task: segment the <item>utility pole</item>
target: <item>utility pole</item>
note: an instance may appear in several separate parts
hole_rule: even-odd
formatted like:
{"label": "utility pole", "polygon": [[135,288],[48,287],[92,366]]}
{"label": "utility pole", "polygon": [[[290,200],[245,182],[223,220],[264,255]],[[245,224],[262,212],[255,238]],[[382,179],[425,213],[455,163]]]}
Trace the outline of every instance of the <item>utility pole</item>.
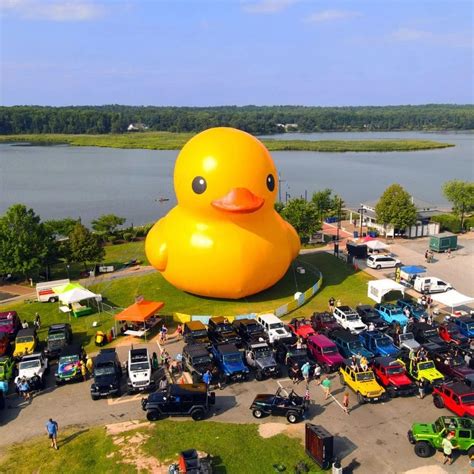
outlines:
{"label": "utility pole", "polygon": [[359,237],[361,240],[362,236],[363,220],[364,213],[366,212],[366,209],[362,207],[358,209],[358,211],[360,215],[360,230]]}
{"label": "utility pole", "polygon": [[337,257],[339,257],[339,240],[340,236],[341,220],[341,199],[339,196],[338,201],[338,209],[337,220],[338,218],[337,227],[337,232],[336,241],[335,245],[334,252]]}

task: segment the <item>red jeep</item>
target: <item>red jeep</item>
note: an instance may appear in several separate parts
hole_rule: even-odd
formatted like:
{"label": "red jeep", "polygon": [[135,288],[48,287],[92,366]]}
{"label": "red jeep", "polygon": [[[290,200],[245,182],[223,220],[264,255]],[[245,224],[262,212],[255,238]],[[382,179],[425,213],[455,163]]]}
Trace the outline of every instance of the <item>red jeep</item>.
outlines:
{"label": "red jeep", "polygon": [[293,318],[288,325],[290,329],[296,336],[300,337],[305,340],[309,337],[315,335],[316,331],[313,328],[310,320],[305,318]]}
{"label": "red jeep", "polygon": [[474,389],[461,382],[450,382],[437,386],[435,386],[432,394],[433,396],[433,403],[438,408],[446,407],[457,415],[463,417],[474,417]]}
{"label": "red jeep", "polygon": [[371,365],[377,380],[384,387],[391,398],[399,396],[409,396],[415,394],[417,390],[416,386],[408,376],[405,367],[397,360],[391,357],[376,357]]}
{"label": "red jeep", "polygon": [[458,326],[452,322],[448,322],[440,325],[438,329],[439,334],[442,339],[447,342],[459,347],[468,346],[469,344],[469,338],[468,338],[460,332]]}

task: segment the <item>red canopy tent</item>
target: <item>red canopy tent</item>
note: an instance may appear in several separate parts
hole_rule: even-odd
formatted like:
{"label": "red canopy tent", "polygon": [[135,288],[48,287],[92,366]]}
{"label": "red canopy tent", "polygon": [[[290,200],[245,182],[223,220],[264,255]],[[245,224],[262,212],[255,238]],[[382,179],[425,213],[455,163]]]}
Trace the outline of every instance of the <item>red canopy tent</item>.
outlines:
{"label": "red canopy tent", "polygon": [[367,242],[371,241],[376,240],[375,238],[370,236],[366,236],[363,240],[363,242]]}
{"label": "red canopy tent", "polygon": [[[141,337],[146,335],[146,333],[162,319],[156,316],[158,311],[164,307],[164,303],[144,300],[136,302],[116,315],[114,320],[134,323],[132,325],[132,329],[128,329],[128,324],[126,330],[122,332],[124,334]],[[143,325],[141,330],[137,327]]]}

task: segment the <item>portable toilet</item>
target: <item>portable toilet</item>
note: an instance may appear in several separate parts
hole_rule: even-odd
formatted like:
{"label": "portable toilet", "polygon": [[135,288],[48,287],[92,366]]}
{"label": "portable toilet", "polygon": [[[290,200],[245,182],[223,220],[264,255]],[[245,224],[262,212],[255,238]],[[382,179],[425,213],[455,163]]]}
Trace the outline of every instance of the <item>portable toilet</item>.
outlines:
{"label": "portable toilet", "polygon": [[457,235],[447,232],[443,233],[437,234],[430,237],[430,241],[429,245],[429,249],[437,252],[445,252],[449,250],[457,250]]}

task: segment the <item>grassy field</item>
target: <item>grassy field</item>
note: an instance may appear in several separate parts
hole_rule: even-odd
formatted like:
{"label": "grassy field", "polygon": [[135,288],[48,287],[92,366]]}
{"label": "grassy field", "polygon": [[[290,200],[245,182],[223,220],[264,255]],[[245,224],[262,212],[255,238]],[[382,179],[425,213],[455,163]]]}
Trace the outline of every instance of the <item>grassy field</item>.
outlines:
{"label": "grassy field", "polygon": [[[142,275],[138,275],[102,282],[90,287],[92,291],[102,294],[105,302],[113,307],[126,307],[134,302],[136,296],[142,295],[145,299],[165,301],[164,315],[176,312],[204,315],[233,315],[272,310],[291,300],[295,292],[304,291],[317,281],[318,277],[314,270],[308,271],[303,275],[296,272],[295,267],[300,264],[309,269],[319,268],[323,275],[323,287],[310,301],[287,317],[309,315],[314,311],[326,309],[328,299],[332,296],[341,300],[343,304],[355,305],[368,302],[367,291],[367,283],[370,278],[365,272],[356,272],[340,260],[329,254],[323,252],[311,254],[301,255],[297,263],[292,266],[282,280],[273,287],[259,294],[239,300],[220,300],[195,296],[178,290],[167,282],[158,272]],[[47,333],[47,325],[63,321],[68,317],[59,312],[58,303],[24,302],[0,305],[0,311],[9,310],[17,310],[22,320],[33,321],[37,311],[42,317],[42,327],[39,333],[40,340],[45,340]],[[79,318],[72,317],[70,321],[77,340],[83,343],[88,351],[95,350],[93,336],[98,328],[107,332],[115,324],[110,313],[96,313],[91,315]],[[107,247],[108,251],[106,263],[120,262],[143,257],[143,242]],[[93,322],[97,322],[99,326],[93,327]]]}
{"label": "grassy field", "polygon": [[[20,142],[38,145],[68,144],[75,146],[90,146],[118,148],[162,150],[179,150],[194,134],[190,133],[148,132],[142,133],[90,135],[46,134],[4,135],[0,136],[0,143],[16,143]],[[375,151],[379,152],[424,150],[451,147],[455,145],[446,143],[424,140],[320,140],[316,141],[302,140],[289,140],[265,139],[263,141],[270,151],[287,151],[291,150],[325,152],[366,152]]]}
{"label": "grassy field", "polygon": [[273,464],[283,464],[289,473],[294,472],[294,467],[301,461],[305,462],[312,474],[322,472],[309,460],[299,439],[289,437],[283,434],[264,439],[258,433],[257,424],[228,424],[212,422],[197,423],[192,421],[174,422],[165,419],[149,427],[145,427],[115,435],[108,435],[103,427],[84,429],[68,430],[59,434],[58,442],[59,451],[51,450],[46,436],[10,447],[0,461],[0,473],[30,474],[34,472],[48,472],[52,473],[67,472],[95,474],[104,473],[138,473],[152,472],[149,466],[159,466],[161,461],[165,467],[176,461],[180,451],[192,448],[208,453],[214,458],[213,466],[215,474],[266,473],[274,472]]}

